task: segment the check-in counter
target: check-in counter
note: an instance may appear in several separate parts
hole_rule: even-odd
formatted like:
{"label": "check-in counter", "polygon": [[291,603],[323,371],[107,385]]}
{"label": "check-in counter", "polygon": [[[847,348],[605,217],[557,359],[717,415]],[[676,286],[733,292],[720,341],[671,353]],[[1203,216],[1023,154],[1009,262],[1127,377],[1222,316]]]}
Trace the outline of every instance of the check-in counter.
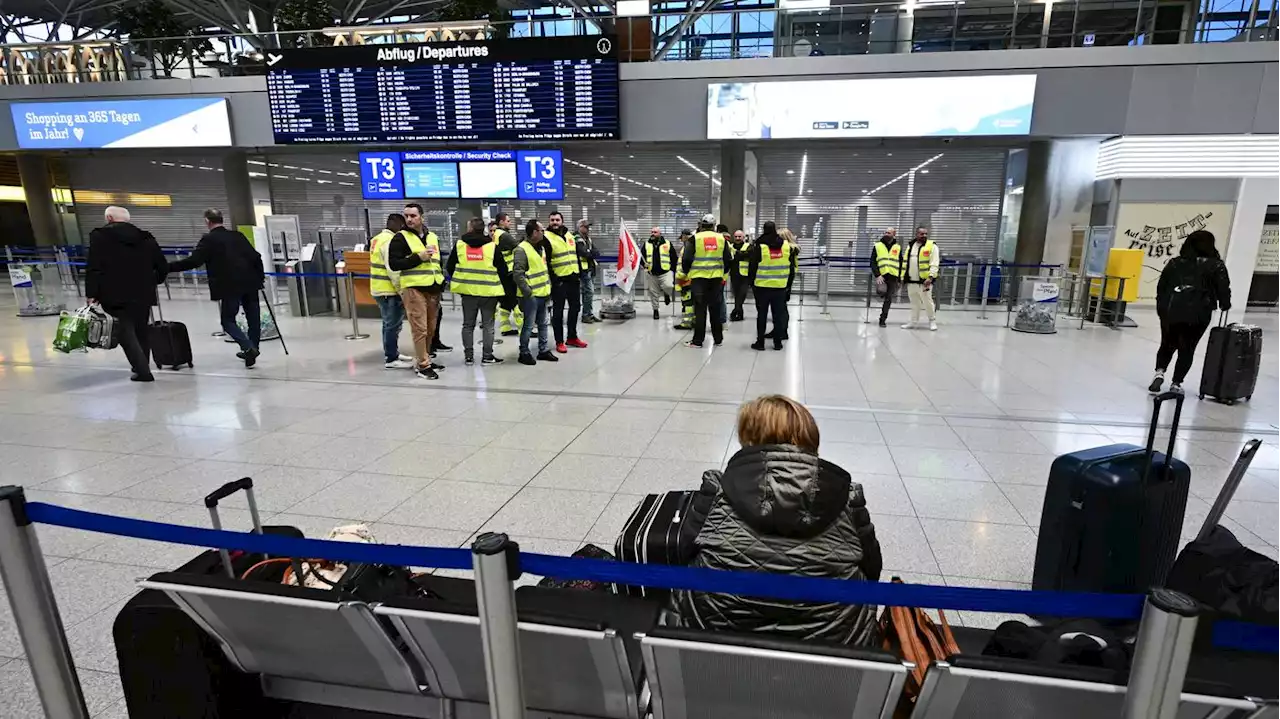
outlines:
{"label": "check-in counter", "polygon": [[[368,275],[370,270],[369,263],[369,252],[365,251],[343,250],[343,260],[345,264],[345,271],[354,275],[352,282],[354,289],[355,304],[358,317],[365,318],[380,318],[380,313],[376,303],[370,291]],[[340,305],[342,316],[349,317],[345,300],[346,282],[340,284],[340,291],[344,296]]]}

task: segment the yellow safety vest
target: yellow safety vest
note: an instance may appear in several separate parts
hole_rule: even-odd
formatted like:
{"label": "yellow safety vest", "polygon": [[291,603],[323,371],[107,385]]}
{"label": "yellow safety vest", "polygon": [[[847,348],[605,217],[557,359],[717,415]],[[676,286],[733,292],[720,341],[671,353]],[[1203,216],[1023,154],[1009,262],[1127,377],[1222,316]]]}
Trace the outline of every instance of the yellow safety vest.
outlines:
{"label": "yellow safety vest", "polygon": [[450,281],[451,291],[457,294],[485,297],[503,297],[504,292],[498,271],[493,264],[497,246],[496,240],[479,247],[474,247],[461,242],[454,248],[457,255],[457,263]]}
{"label": "yellow safety vest", "polygon": [[[503,259],[507,266],[509,271],[513,268],[513,258],[514,248],[503,252]],[[496,244],[500,242],[501,234],[507,231],[500,228],[495,228],[491,236],[492,240]]]}
{"label": "yellow safety vest", "polygon": [[881,275],[895,277],[900,277],[900,263],[901,243],[896,243],[891,247],[886,247],[883,242],[875,241],[875,252],[877,267]]}
{"label": "yellow safety vest", "polygon": [[568,239],[546,229],[543,233],[550,242],[551,252],[551,269],[555,276],[564,277],[579,274],[579,269],[576,254],[576,248],[570,232]]}
{"label": "yellow safety vest", "polygon": [[738,260],[736,273],[741,277],[746,277],[749,272],[749,259],[748,254],[751,246],[749,242],[744,242],[741,246],[733,250],[734,253]]}
{"label": "yellow safety vest", "polygon": [[694,238],[694,257],[688,277],[692,279],[722,279],[726,276],[723,261],[724,239],[722,234],[712,231],[703,231],[697,233]]}
{"label": "yellow safety vest", "polygon": [[[929,279],[936,279],[939,273],[940,255],[933,240],[926,240],[919,249],[917,262],[921,281]],[[908,278],[909,264],[909,257],[910,249],[903,259],[903,276]]]}
{"label": "yellow safety vest", "polygon": [[547,272],[547,265],[541,252],[525,239],[518,247],[524,251],[528,265],[528,269],[525,276],[528,284],[532,290],[534,297],[547,297],[551,294],[550,281]]}
{"label": "yellow safety vest", "polygon": [[441,267],[438,237],[432,232],[428,232],[425,238],[419,238],[413,231],[406,230],[401,233],[407,241],[410,251],[416,254],[422,252],[429,246],[434,248],[436,252],[434,257],[410,269],[400,272],[400,282],[401,288],[414,287],[431,287],[442,284],[444,280],[444,275]]}
{"label": "yellow safety vest", "polygon": [[655,246],[651,243],[646,243],[653,255],[650,259],[649,264],[651,272],[655,269],[663,275],[671,271],[670,262],[670,243],[664,240],[661,244]]}
{"label": "yellow safety vest", "polygon": [[[589,273],[590,269],[590,261],[588,257],[580,256],[578,257],[579,263],[579,267],[580,273]],[[576,237],[571,235],[571,239],[575,244],[575,253],[576,251]]]}
{"label": "yellow safety vest", "polygon": [[786,288],[792,264],[791,244],[784,240],[782,246],[776,250],[764,245],[760,245],[760,258],[753,286],[765,288]]}
{"label": "yellow safety vest", "polygon": [[383,261],[382,250],[383,246],[394,238],[395,233],[385,229],[370,239],[369,263],[370,267],[370,275],[369,288],[372,295],[377,296],[385,296],[397,294],[398,289],[390,271]]}

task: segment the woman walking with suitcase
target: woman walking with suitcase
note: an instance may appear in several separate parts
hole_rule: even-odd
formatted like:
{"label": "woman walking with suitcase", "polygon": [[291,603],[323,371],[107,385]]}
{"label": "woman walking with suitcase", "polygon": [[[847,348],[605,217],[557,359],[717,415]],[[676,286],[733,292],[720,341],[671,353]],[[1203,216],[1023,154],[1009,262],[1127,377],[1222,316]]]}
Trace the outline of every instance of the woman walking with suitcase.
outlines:
{"label": "woman walking with suitcase", "polygon": [[1153,393],[1160,393],[1171,359],[1177,354],[1170,391],[1183,393],[1182,384],[1193,362],[1197,345],[1209,326],[1215,307],[1229,311],[1231,294],[1228,272],[1216,248],[1214,234],[1205,230],[1197,230],[1187,237],[1178,256],[1169,261],[1161,274],[1157,289],[1157,311],[1161,325],[1161,341],[1156,357],[1156,372],[1148,390]]}

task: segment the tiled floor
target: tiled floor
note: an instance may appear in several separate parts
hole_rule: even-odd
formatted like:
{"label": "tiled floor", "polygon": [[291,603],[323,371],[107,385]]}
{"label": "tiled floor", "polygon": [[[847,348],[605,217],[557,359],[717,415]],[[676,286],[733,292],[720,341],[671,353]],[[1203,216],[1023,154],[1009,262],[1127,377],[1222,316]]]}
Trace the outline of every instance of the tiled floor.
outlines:
{"label": "tiled floor", "polygon": [[[312,537],[343,521],[365,521],[383,542],[455,546],[483,530],[507,530],[533,552],[569,553],[586,541],[609,546],[640,494],[694,486],[705,468],[719,467],[737,447],[732,425],[737,402],[764,392],[783,392],[806,401],[820,419],[823,455],[847,468],[864,487],[882,545],[887,573],[916,583],[1027,588],[1048,465],[1056,454],[1115,441],[1141,441],[1149,411],[1145,387],[1156,342],[1150,316],[1136,329],[1066,328],[1051,337],[1006,331],[1002,316],[944,313],[938,333],[881,329],[862,323],[860,312],[836,309],[830,317],[806,308],[785,353],[748,350],[748,324],[734,324],[722,349],[687,350],[667,320],[639,319],[585,329],[591,349],[573,352],[556,366],[463,368],[459,351],[441,356],[448,369],[437,384],[381,369],[376,341],[345,342],[350,323],[327,317],[281,321],[292,356],[270,343],[258,368],[247,372],[232,356],[232,347],[210,336],[216,317],[207,301],[168,302],[166,315],[187,322],[195,343],[196,369],[161,373],[155,385],[129,384],[119,352],[61,356],[49,351],[54,320],[13,318],[12,307],[0,303],[0,483],[25,485],[32,500],[203,527],[209,519],[197,500],[217,484],[242,476],[254,476],[266,522],[297,525]],[[137,579],[186,561],[192,549],[46,527],[39,533],[82,681],[95,716],[124,717],[109,626]],[[1193,466],[1193,487],[1183,535],[1193,535],[1245,438],[1266,440],[1225,522],[1251,546],[1274,557],[1277,551],[1277,367],[1270,352],[1253,401],[1233,407],[1189,400],[1177,452]],[[38,716],[36,699],[6,601],[0,601],[0,717]],[[242,500],[232,500],[225,513],[229,526],[247,526]],[[955,618],[966,625],[989,626],[1004,617],[964,612]],[[1276,336],[1276,315],[1257,316],[1269,341]],[[446,342],[456,339],[458,314],[445,313]],[[510,339],[498,354],[515,357]]]}

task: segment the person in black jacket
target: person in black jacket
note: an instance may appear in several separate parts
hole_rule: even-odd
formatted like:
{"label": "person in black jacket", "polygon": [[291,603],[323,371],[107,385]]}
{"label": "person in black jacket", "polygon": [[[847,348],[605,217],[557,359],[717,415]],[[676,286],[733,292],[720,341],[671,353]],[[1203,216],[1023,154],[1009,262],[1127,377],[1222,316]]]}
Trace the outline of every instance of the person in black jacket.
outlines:
{"label": "person in black jacket", "polygon": [[1170,361],[1178,354],[1169,391],[1183,393],[1182,383],[1192,364],[1198,343],[1210,324],[1215,307],[1227,312],[1231,306],[1230,282],[1226,267],[1215,247],[1215,236],[1207,230],[1196,230],[1186,238],[1178,256],[1169,261],[1162,272],[1157,285],[1157,311],[1161,325],[1161,342],[1157,351],[1155,375],[1149,387],[1149,392],[1158,393],[1161,389]]}
{"label": "person in black jacket", "polygon": [[154,236],[130,223],[130,213],[122,207],[109,206],[104,213],[106,225],[91,232],[86,271],[86,295],[90,304],[97,303],[119,323],[119,342],[133,370],[131,381],[149,382],[154,380],[150,367],[150,349],[147,334],[150,307],[157,301],[156,285],[164,280],[168,267],[165,258]]}
{"label": "person in black jacket", "polygon": [[[747,279],[753,289],[757,310],[757,341],[750,346],[757,351],[763,351],[765,338],[772,339],[774,350],[782,350],[784,341],[788,339],[789,311],[787,305],[795,278],[797,246],[777,231],[775,222],[769,221],[763,224],[761,235],[743,259],[748,260]],[[785,288],[776,288],[755,286],[762,253],[783,251],[787,247],[789,266]],[[774,327],[772,332],[766,333],[769,312],[773,313]]]}
{"label": "person in black jacket", "polygon": [[[260,304],[258,294],[264,287],[264,273],[261,256],[240,231],[225,229],[221,210],[211,208],[203,212],[208,232],[202,236],[190,257],[167,264],[170,272],[178,272],[206,266],[211,299],[220,303],[221,327],[242,349],[235,355],[244,361],[246,367],[253,367],[260,353],[259,348],[261,329]],[[248,336],[237,326],[236,316],[243,307],[248,329]]]}
{"label": "person in black jacket", "polygon": [[[862,489],[843,468],[818,457],[820,431],[811,413],[801,404],[782,395],[767,395],[745,403],[739,411],[737,429],[742,448],[730,458],[723,473],[713,470],[704,473],[702,491],[715,497],[694,543],[696,552],[690,566],[739,571],[764,571],[795,576],[878,581],[882,570],[882,555]],[[683,627],[738,632],[761,632],[805,641],[816,640],[863,646],[878,646],[879,635],[874,606],[821,602],[789,601],[676,589],[670,607]]]}

